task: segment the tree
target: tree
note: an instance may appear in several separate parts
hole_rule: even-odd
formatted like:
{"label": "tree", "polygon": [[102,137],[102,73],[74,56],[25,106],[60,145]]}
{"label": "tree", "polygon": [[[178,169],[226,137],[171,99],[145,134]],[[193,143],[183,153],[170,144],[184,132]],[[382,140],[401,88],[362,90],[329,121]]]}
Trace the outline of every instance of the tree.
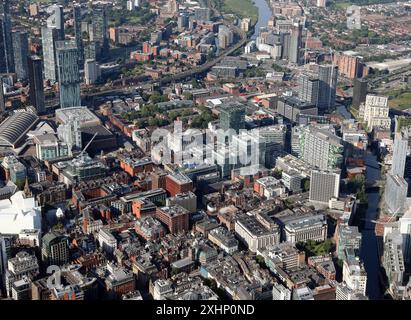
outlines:
{"label": "tree", "polygon": [[304,192],[308,192],[310,189],[310,180],[309,178],[305,178],[303,181],[303,190]]}
{"label": "tree", "polygon": [[179,272],[179,270],[177,268],[173,267],[171,271],[171,275],[173,276],[178,274]]}
{"label": "tree", "polygon": [[282,175],[282,170],[279,168],[275,168],[273,172],[273,176],[277,179],[281,179]]}

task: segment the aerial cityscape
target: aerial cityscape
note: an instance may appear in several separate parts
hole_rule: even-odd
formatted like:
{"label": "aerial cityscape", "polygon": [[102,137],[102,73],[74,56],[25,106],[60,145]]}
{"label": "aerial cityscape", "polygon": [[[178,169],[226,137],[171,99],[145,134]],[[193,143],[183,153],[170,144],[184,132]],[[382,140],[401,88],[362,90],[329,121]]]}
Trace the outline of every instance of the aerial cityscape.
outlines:
{"label": "aerial cityscape", "polygon": [[411,300],[411,1],[367,0],[0,0],[0,300],[187,300],[191,301],[280,300]]}

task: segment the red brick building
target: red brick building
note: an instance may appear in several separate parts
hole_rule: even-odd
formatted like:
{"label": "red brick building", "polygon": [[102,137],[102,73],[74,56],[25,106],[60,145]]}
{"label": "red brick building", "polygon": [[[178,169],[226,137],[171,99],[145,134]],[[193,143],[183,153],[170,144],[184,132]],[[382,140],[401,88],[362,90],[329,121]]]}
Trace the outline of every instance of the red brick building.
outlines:
{"label": "red brick building", "polygon": [[173,173],[175,174],[171,174],[166,177],[166,190],[171,196],[175,196],[177,194],[182,193],[186,193],[190,191],[193,191],[193,181],[184,174],[180,173]]}
{"label": "red brick building", "polygon": [[189,215],[190,215],[189,211],[182,207],[178,205],[173,205],[168,207],[157,208],[155,217],[168,227],[170,233],[177,233],[181,231],[189,231]]}

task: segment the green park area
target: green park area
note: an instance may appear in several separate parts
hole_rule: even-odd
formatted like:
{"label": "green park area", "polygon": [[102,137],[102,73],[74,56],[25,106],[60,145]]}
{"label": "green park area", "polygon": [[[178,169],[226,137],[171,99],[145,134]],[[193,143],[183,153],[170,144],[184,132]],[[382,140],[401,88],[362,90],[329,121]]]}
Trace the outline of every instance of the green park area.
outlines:
{"label": "green park area", "polygon": [[247,18],[245,17],[251,18],[253,24],[256,23],[258,14],[258,10],[256,6],[254,4],[253,0],[224,0],[224,4],[223,9],[226,12],[230,12],[236,14],[243,18]]}
{"label": "green park area", "polygon": [[308,257],[311,256],[321,256],[330,254],[334,249],[335,246],[334,246],[333,242],[329,239],[328,239],[324,241],[320,241],[308,240],[305,242],[300,242],[296,244],[297,248],[300,250],[304,251]]}
{"label": "green park area", "polygon": [[335,6],[338,9],[345,10],[351,5],[353,5],[349,2],[337,2],[336,1]]}
{"label": "green park area", "polygon": [[410,91],[398,90],[399,91],[394,91],[390,92],[389,97],[389,106],[396,109],[403,110],[410,108],[411,108],[411,93]]}
{"label": "green park area", "polygon": [[252,25],[256,23],[258,15],[258,9],[254,4],[254,0],[210,0],[211,7],[222,13],[231,13],[236,15],[242,18],[247,18],[245,17],[251,18]]}

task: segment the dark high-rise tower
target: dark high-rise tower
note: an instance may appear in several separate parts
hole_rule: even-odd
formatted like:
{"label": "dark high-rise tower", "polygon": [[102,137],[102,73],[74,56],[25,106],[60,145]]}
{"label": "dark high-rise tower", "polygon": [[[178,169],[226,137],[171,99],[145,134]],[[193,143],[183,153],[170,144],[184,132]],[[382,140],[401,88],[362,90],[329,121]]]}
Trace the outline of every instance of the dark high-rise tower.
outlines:
{"label": "dark high-rise tower", "polygon": [[29,52],[28,36],[26,32],[22,31],[16,31],[18,32],[13,32],[12,36],[13,46],[14,59],[15,71],[17,75],[17,79],[22,80],[27,79],[28,74],[28,70],[27,59]]}
{"label": "dark high-rise tower", "polygon": [[301,45],[302,39],[301,41],[302,31],[302,25],[299,24],[294,26],[291,29],[289,47],[289,61],[293,63],[298,64],[300,63],[300,53]]}
{"label": "dark high-rise tower", "polygon": [[78,50],[79,64],[79,68],[83,68],[84,62],[84,48],[82,36],[81,25],[82,18],[81,13],[81,6],[79,5],[75,5],[73,9],[74,29],[75,39],[77,46]]}
{"label": "dark high-rise tower", "polygon": [[230,102],[225,104],[221,105],[220,110],[220,127],[224,130],[234,129],[238,133],[240,129],[245,129],[245,107],[239,103]]}
{"label": "dark high-rise tower", "polygon": [[0,113],[1,115],[4,111],[5,113],[5,104],[3,88],[3,82],[1,76],[0,79]]}
{"label": "dark high-rise tower", "polygon": [[0,0],[0,73],[10,73],[14,72],[14,63],[13,48],[11,31],[10,8],[9,0]]}
{"label": "dark high-rise tower", "polygon": [[316,105],[318,104],[319,84],[319,79],[308,74],[302,74],[298,79],[298,87],[297,89],[299,98],[302,100],[310,103]]}
{"label": "dark high-rise tower", "polygon": [[336,93],[336,89],[338,76],[338,67],[331,65],[320,65],[318,74],[319,82],[318,107],[319,110],[325,111],[329,110],[335,106]]}
{"label": "dark high-rise tower", "polygon": [[28,56],[28,73],[30,89],[29,90],[30,102],[36,109],[39,114],[45,111],[44,87],[43,84],[42,61],[38,56]]}
{"label": "dark high-rise tower", "polygon": [[361,103],[365,102],[366,97],[368,88],[368,82],[367,80],[355,78],[354,81],[353,96],[352,105],[357,108],[359,107]]}
{"label": "dark high-rise tower", "polygon": [[93,24],[91,41],[96,42],[98,48],[98,52],[97,56],[100,58],[106,54],[109,48],[107,30],[108,25],[106,9],[104,8],[98,8],[93,10],[92,17],[92,24]]}

